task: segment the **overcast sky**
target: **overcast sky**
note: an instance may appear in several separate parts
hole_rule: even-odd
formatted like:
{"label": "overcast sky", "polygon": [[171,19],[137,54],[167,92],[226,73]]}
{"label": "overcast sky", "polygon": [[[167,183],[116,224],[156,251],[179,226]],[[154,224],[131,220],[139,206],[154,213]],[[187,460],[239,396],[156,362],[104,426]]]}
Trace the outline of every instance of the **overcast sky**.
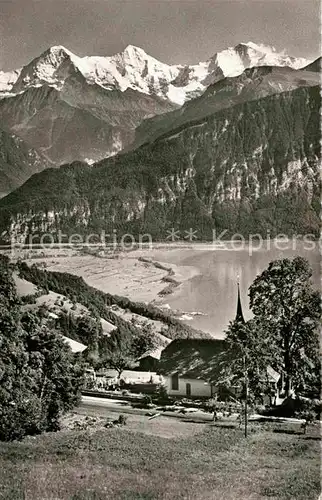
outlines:
{"label": "overcast sky", "polygon": [[62,44],[79,55],[111,55],[124,49],[129,44],[140,46],[148,53],[167,63],[191,63],[206,59],[218,51],[243,41],[249,41],[273,45],[279,50],[285,49],[291,55],[318,58],[320,48],[319,1],[313,0],[0,0],[0,68],[5,70],[19,67],[25,64],[52,45]]}

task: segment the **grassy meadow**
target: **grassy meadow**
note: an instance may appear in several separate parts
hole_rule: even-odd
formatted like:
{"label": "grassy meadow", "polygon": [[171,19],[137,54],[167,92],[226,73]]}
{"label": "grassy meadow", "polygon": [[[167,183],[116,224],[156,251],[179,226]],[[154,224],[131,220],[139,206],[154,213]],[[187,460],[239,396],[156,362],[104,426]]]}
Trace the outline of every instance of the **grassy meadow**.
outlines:
{"label": "grassy meadow", "polygon": [[186,422],[164,417],[151,420],[141,415],[129,415],[126,427],[106,429],[102,428],[84,431],[73,431],[69,430],[28,438],[21,442],[0,443],[0,500],[15,500],[181,500],[255,500],[259,499],[282,500],[317,500],[320,492],[320,443],[319,428],[313,427],[304,436],[298,426],[264,425],[252,425],[248,439],[244,438],[242,429]]}

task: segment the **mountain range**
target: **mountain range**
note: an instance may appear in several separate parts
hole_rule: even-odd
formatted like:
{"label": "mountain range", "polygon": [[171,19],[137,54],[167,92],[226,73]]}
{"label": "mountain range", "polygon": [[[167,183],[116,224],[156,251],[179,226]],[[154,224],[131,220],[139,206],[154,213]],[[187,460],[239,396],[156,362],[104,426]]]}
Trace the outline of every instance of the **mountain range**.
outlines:
{"label": "mountain range", "polygon": [[162,135],[175,130],[194,120],[199,120],[220,110],[245,102],[259,99],[267,96],[302,88],[314,86],[319,84],[319,72],[311,65],[300,70],[296,70],[288,67],[268,66],[253,67],[244,71],[241,75],[234,77],[226,77],[215,83],[210,85],[200,97],[190,100],[179,109],[147,119],[136,129],[136,136],[134,141],[128,149],[134,149],[140,145],[154,140]]}
{"label": "mountain range", "polygon": [[117,153],[130,145],[135,137],[135,130],[145,119],[177,109],[190,100],[203,94],[207,88],[225,77],[233,77],[241,74],[247,68],[266,65],[273,66],[287,66],[297,69],[308,64],[305,59],[291,57],[270,47],[249,42],[240,44],[217,53],[204,62],[191,65],[170,65],[162,63],[144,52],[141,48],[129,45],[122,53],[107,57],[98,56],[80,57],[62,46],[51,47],[24,67],[10,72],[0,72],[0,113],[1,127],[23,139],[27,144],[56,165],[77,160],[92,163]]}
{"label": "mountain range", "polygon": [[[165,239],[169,229],[174,228],[183,231],[194,228],[198,239],[211,239],[214,228],[230,237],[237,232],[246,236],[251,233],[270,234],[319,233],[320,179],[320,60],[297,69],[303,62],[250,43],[239,45],[215,56],[205,63],[189,67],[163,65],[131,45],[122,54],[108,58],[78,58],[61,47],[51,49],[16,74],[3,91],[0,103],[0,115],[25,137],[26,143],[36,142],[41,155],[56,148],[62,159],[68,153],[71,160],[59,168],[48,168],[34,175],[21,186],[0,201],[0,233],[4,242],[14,238],[23,240],[31,234],[39,236],[46,232],[78,233],[82,234],[117,231],[134,235],[149,233],[155,239]],[[99,139],[105,148],[104,158],[94,163],[87,161],[73,161],[73,156],[87,147],[99,149]],[[107,151],[107,135],[115,138],[115,119],[126,136],[118,145],[123,150],[115,155]],[[50,135],[51,147],[46,150],[40,144]],[[270,57],[274,64],[266,64]]]}

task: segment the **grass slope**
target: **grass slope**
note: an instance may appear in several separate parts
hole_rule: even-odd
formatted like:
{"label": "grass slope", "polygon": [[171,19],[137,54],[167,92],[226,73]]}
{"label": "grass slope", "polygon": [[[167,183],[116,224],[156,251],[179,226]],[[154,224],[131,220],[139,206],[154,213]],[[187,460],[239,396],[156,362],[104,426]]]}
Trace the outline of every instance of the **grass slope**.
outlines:
{"label": "grass slope", "polygon": [[[67,431],[54,434],[46,434],[20,442],[2,444],[0,454],[0,498],[9,500],[47,500],[51,499],[68,500],[110,499],[117,500],[256,500],[269,498],[279,500],[317,500],[320,489],[320,462],[319,437],[313,434],[301,435],[271,426],[254,427],[249,438],[245,440],[241,430],[198,424],[175,422],[171,419],[161,418],[151,422],[144,417],[130,416],[128,427],[94,431]],[[164,431],[171,428],[175,432],[168,434]],[[190,432],[184,432],[186,424]]]}

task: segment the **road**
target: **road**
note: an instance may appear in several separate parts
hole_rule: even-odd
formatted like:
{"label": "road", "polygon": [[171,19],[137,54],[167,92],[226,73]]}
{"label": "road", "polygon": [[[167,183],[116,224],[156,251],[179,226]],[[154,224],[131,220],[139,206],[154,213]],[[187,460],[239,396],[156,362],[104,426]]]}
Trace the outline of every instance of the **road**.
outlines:
{"label": "road", "polygon": [[[180,410],[172,411],[161,411],[154,408],[151,409],[133,408],[129,402],[123,400],[102,398],[90,396],[82,396],[82,401],[78,408],[80,413],[88,412],[92,414],[117,413],[143,415],[148,416],[156,413],[160,413],[163,416],[175,418],[185,421],[200,423],[209,423],[213,422],[213,415],[214,414],[191,408],[191,409],[186,408],[184,412],[180,412]],[[302,425],[305,421],[301,419],[265,416],[254,414],[249,417],[249,421],[266,421],[283,423],[296,424]],[[236,415],[220,420],[220,423],[233,424],[237,424]]]}
{"label": "road", "polygon": [[[158,413],[158,410],[152,409],[133,408],[127,401],[89,396],[82,396],[81,403],[78,408],[81,413],[87,410],[91,413],[95,412],[96,413],[103,414],[106,412],[110,412],[127,414],[146,415],[151,412],[151,414]],[[212,422],[212,414],[203,412],[198,410],[196,411],[189,411],[186,413],[180,413],[177,411],[162,411],[160,415],[181,419],[185,421],[204,422]]]}

